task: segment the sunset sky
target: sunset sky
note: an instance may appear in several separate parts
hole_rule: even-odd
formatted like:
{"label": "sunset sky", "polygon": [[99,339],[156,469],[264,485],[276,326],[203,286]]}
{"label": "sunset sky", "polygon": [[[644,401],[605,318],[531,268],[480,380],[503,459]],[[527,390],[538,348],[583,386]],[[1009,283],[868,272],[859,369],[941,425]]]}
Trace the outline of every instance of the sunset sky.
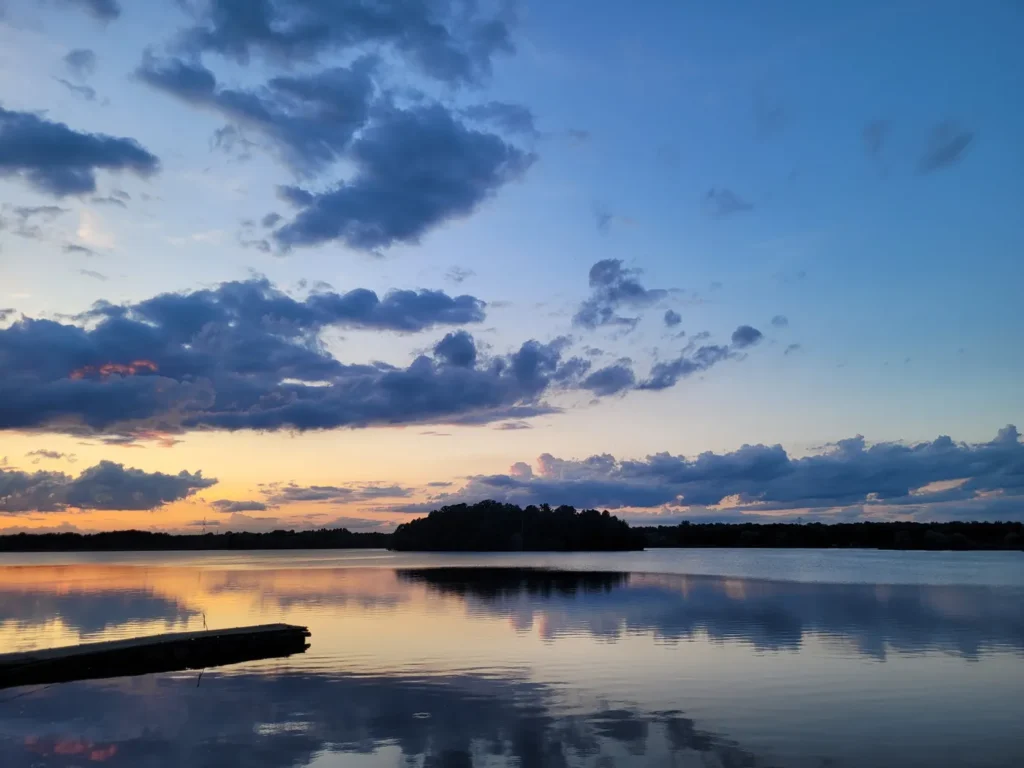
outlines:
{"label": "sunset sky", "polygon": [[1024,58],[1022,5],[994,0],[967,11],[961,2],[544,3],[533,0],[45,0],[0,0],[0,531],[75,529],[251,530],[332,526],[381,531],[444,504],[488,499],[610,509],[634,522],[676,523],[680,520],[1024,519],[1024,405]]}

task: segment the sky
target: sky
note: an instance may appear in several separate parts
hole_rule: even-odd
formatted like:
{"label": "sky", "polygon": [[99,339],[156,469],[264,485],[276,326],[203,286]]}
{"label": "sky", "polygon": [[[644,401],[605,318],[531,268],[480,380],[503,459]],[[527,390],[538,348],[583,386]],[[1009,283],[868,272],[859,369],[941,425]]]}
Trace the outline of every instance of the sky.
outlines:
{"label": "sky", "polygon": [[1024,215],[1024,57],[1020,3],[994,0],[965,13],[958,2],[592,3],[585,8],[526,0],[158,0],[5,0],[0,18],[0,530],[258,530],[336,526],[381,531],[442,505],[487,499],[608,509],[635,523],[674,524],[682,520],[1023,519],[1024,343]]}

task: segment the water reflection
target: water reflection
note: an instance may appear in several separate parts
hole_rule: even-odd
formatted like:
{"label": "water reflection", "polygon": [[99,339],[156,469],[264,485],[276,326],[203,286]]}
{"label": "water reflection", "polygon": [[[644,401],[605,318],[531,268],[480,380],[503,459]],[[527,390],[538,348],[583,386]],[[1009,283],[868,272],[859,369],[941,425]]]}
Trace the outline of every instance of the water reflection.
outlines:
{"label": "water reflection", "polygon": [[200,611],[181,595],[160,590],[149,584],[143,569],[84,566],[70,567],[0,567],[0,627],[18,631],[18,636],[27,635],[42,627],[57,625],[80,639],[95,639],[117,629],[132,626],[150,626],[156,631],[181,629],[200,616]]}
{"label": "water reflection", "polygon": [[90,765],[209,768],[334,768],[341,765],[436,766],[768,766],[807,767],[871,765],[880,768],[1024,765],[1024,699],[1024,592],[1020,587],[835,585],[605,571],[569,572],[506,568],[348,568],[223,570],[219,568],[90,566],[0,568],[0,649],[12,650],[160,631],[169,623],[177,628],[227,627],[281,621],[311,628],[311,649],[301,656],[208,670],[203,677],[182,673],[0,692],[0,767],[69,768]]}
{"label": "water reflection", "polygon": [[582,632],[614,642],[627,633],[649,633],[671,642],[705,636],[717,641],[746,643],[759,650],[799,649],[808,633],[843,640],[864,655],[883,661],[891,651],[914,653],[937,650],[975,659],[986,650],[1024,651],[1024,594],[1021,590],[962,586],[815,584],[742,580],[657,574],[557,572],[509,568],[438,568],[400,570],[400,578],[463,599],[470,614],[490,614],[506,617],[522,632],[538,626],[543,637],[551,640]]}
{"label": "water reflection", "polygon": [[604,765],[626,756],[643,757],[662,764],[748,766],[765,764],[735,743],[702,729],[678,711],[647,712],[634,707],[575,713],[557,711],[556,694],[550,687],[519,679],[484,676],[455,676],[438,679],[367,675],[243,675],[211,676],[198,689],[189,678],[159,678],[149,682],[124,681],[118,684],[76,684],[25,699],[14,712],[7,708],[0,719],[0,751],[8,768],[79,765],[87,761],[116,766],[187,766],[267,768],[310,765],[318,758],[351,755],[392,754],[421,765],[464,766],[496,761],[525,767],[580,765],[600,757]]}

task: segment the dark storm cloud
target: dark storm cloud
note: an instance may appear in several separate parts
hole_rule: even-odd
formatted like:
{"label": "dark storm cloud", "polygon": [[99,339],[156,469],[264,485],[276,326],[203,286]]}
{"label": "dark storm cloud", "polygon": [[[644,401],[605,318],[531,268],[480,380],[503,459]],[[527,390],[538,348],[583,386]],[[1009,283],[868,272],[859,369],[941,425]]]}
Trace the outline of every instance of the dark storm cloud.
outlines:
{"label": "dark storm cloud", "polygon": [[763,334],[758,330],[748,325],[740,325],[731,336],[732,345],[739,349],[745,349],[758,343],[763,339]]}
{"label": "dark storm cloud", "polygon": [[666,327],[673,328],[677,326],[682,322],[682,318],[680,314],[672,309],[667,309],[663,317],[664,323]]}
{"label": "dark storm cloud", "polygon": [[798,343],[791,343],[786,347],[784,351],[784,355],[789,355],[799,351],[802,349],[802,345]]}
{"label": "dark storm cloud", "polygon": [[132,139],[74,131],[63,123],[53,122],[33,113],[12,111],[0,107],[0,176],[20,177],[38,190],[58,197],[96,192],[96,170],[129,171],[145,177],[157,171],[160,161]]}
{"label": "dark storm cloud", "polygon": [[954,123],[947,121],[935,126],[928,147],[918,162],[918,171],[923,174],[930,173],[950,166],[959,161],[974,138],[973,132],[962,129]]}
{"label": "dark storm cloud", "polygon": [[229,514],[253,511],[264,511],[269,508],[268,504],[264,502],[252,500],[236,500],[219,499],[210,502],[210,506],[216,510],[223,513]]}
{"label": "dark storm cloud", "polygon": [[[437,495],[428,507],[490,499],[519,504],[549,503],[601,508],[715,505],[734,497],[742,508],[766,510],[831,508],[855,505],[922,505],[994,494],[1024,498],[1024,447],[1015,426],[1007,426],[990,443],[957,443],[947,437],[912,445],[892,442],[868,445],[860,435],[826,447],[825,453],[799,458],[790,457],[781,445],[745,445],[734,452],[722,454],[707,452],[691,459],[666,453],[654,454],[642,460],[619,460],[607,454],[580,460],[564,460],[545,453],[539,457],[536,471],[521,462],[509,474],[472,477],[461,490]],[[955,487],[930,489],[928,485],[964,481]]]}
{"label": "dark storm cloud", "polygon": [[94,17],[102,21],[107,22],[119,18],[121,11],[120,3],[116,0],[62,0],[66,3],[80,8]]}
{"label": "dark storm cloud", "polygon": [[260,89],[231,89],[219,85],[213,73],[199,62],[173,58],[160,59],[148,52],[136,74],[143,82],[195,106],[211,110],[244,128],[259,132],[273,143],[285,162],[297,172],[308,175],[316,174],[340,158],[355,134],[368,120],[371,101],[375,92],[371,76],[377,60],[369,57],[361,58],[350,67],[338,67],[306,75],[279,76],[271,79]]}
{"label": "dark storm cloud", "polygon": [[463,116],[474,121],[490,124],[499,130],[507,134],[516,134],[528,137],[536,137],[540,134],[536,127],[534,115],[530,109],[522,105],[493,101],[471,106],[462,110]]}
{"label": "dark storm cloud", "polygon": [[56,81],[73,94],[88,101],[95,101],[97,95],[95,89],[89,86],[81,84],[76,84],[62,78],[55,78]]}
{"label": "dark storm cloud", "polygon": [[243,0],[207,0],[192,5],[196,24],[184,34],[184,45],[198,51],[213,51],[246,63],[255,52],[283,60],[316,60],[319,55],[385,45],[427,76],[452,84],[476,84],[490,77],[493,56],[514,51],[508,17],[482,15],[476,3],[463,3],[450,0],[387,0],[383,2],[338,2],[334,0],[278,0],[274,2]]}
{"label": "dark storm cloud", "polygon": [[744,200],[731,190],[726,188],[711,188],[705,196],[705,205],[710,214],[717,217],[723,217],[753,209],[753,205]]}
{"label": "dark storm cloud", "polygon": [[59,472],[27,472],[0,469],[0,513],[51,512],[72,508],[94,510],[153,510],[165,504],[187,498],[199,490],[210,487],[218,481],[212,478],[203,478],[201,471],[193,474],[183,471],[176,475],[149,473],[104,460],[75,477]]}
{"label": "dark storm cloud", "polygon": [[583,389],[588,390],[599,396],[607,396],[617,394],[630,389],[635,385],[636,379],[633,370],[626,364],[621,363],[605,367],[593,372],[582,381],[580,385]]}
{"label": "dark storm cloud", "polygon": [[351,179],[319,193],[291,187],[281,191],[298,210],[295,218],[274,232],[274,239],[281,248],[316,245],[337,240],[356,250],[372,251],[399,243],[415,243],[430,230],[447,221],[467,216],[504,185],[520,177],[536,158],[505,142],[498,136],[469,129],[438,104],[404,110],[385,106],[351,145],[345,155],[356,171]]}
{"label": "dark storm cloud", "polygon": [[775,315],[771,320],[771,324],[776,327],[781,328],[788,327],[789,323],[788,318],[782,315]]}
{"label": "dark storm cloud", "polygon": [[65,66],[69,72],[79,78],[84,78],[90,76],[95,70],[97,58],[95,52],[89,49],[73,49],[62,58]]}
{"label": "dark storm cloud", "polygon": [[162,295],[127,306],[100,302],[73,324],[25,318],[0,331],[0,358],[6,367],[0,383],[0,428],[99,435],[116,440],[202,429],[319,429],[405,423],[487,423],[557,412],[541,399],[549,390],[569,388],[585,369],[576,358],[562,360],[568,340],[528,341],[512,354],[469,358],[470,338],[463,337],[442,345],[436,356],[420,355],[405,369],[382,363],[344,364],[327,350],[319,335],[328,326],[403,331],[476,322],[483,318],[483,303],[470,296],[451,297],[435,291],[395,291],[382,298],[363,288],[345,294],[318,292],[300,301],[281,293],[265,280],[225,283],[214,289]]}
{"label": "dark storm cloud", "polygon": [[638,281],[641,270],[624,268],[622,260],[606,259],[596,262],[590,269],[588,278],[591,294],[580,306],[573,318],[573,325],[591,330],[603,326],[623,326],[629,328],[634,328],[640,318],[619,316],[618,311],[623,308],[637,310],[646,308],[669,295],[666,289],[646,289]]}

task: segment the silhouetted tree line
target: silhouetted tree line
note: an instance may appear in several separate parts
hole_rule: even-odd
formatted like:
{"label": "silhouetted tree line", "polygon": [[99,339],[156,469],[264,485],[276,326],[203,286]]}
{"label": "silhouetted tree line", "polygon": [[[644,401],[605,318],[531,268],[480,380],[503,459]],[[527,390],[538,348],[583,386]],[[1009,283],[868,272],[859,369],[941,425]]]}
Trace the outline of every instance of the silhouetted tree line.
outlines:
{"label": "silhouetted tree line", "polygon": [[815,523],[756,524],[752,523],[691,523],[685,521],[677,526],[644,527],[635,529],[643,534],[647,547],[670,547],[833,548],[853,548],[921,550],[1024,550],[1024,524],[1017,522],[868,522],[827,524]]}
{"label": "silhouetted tree line", "polygon": [[923,550],[1024,550],[1024,524],[1017,522],[905,522],[815,523],[682,523],[676,526],[634,527],[605,511],[580,510],[564,505],[553,509],[548,505],[521,507],[487,500],[474,505],[459,504],[432,511],[428,516],[400,525],[393,534],[352,532],[346,529],[278,530],[263,533],[234,532],[181,535],[131,530],[91,534],[61,533],[0,535],[0,552],[339,549],[388,548],[399,551],[624,551],[672,547],[695,548],[853,548]]}
{"label": "silhouetted tree line", "polygon": [[165,533],[130,530],[90,534],[68,533],[22,534],[0,536],[0,551],[10,552],[83,551],[154,551],[332,549],[387,548],[390,535],[382,533],[355,533],[345,529],[322,529],[304,531],[282,530],[262,533],[252,532],[234,532],[178,535]]}
{"label": "silhouetted tree line", "polygon": [[553,509],[548,505],[520,507],[493,501],[485,501],[474,505],[458,504],[430,512],[428,516],[400,525],[392,535],[391,549],[402,551],[614,551],[643,550],[645,543],[643,535],[606,511],[588,510],[580,511],[565,505]]}

